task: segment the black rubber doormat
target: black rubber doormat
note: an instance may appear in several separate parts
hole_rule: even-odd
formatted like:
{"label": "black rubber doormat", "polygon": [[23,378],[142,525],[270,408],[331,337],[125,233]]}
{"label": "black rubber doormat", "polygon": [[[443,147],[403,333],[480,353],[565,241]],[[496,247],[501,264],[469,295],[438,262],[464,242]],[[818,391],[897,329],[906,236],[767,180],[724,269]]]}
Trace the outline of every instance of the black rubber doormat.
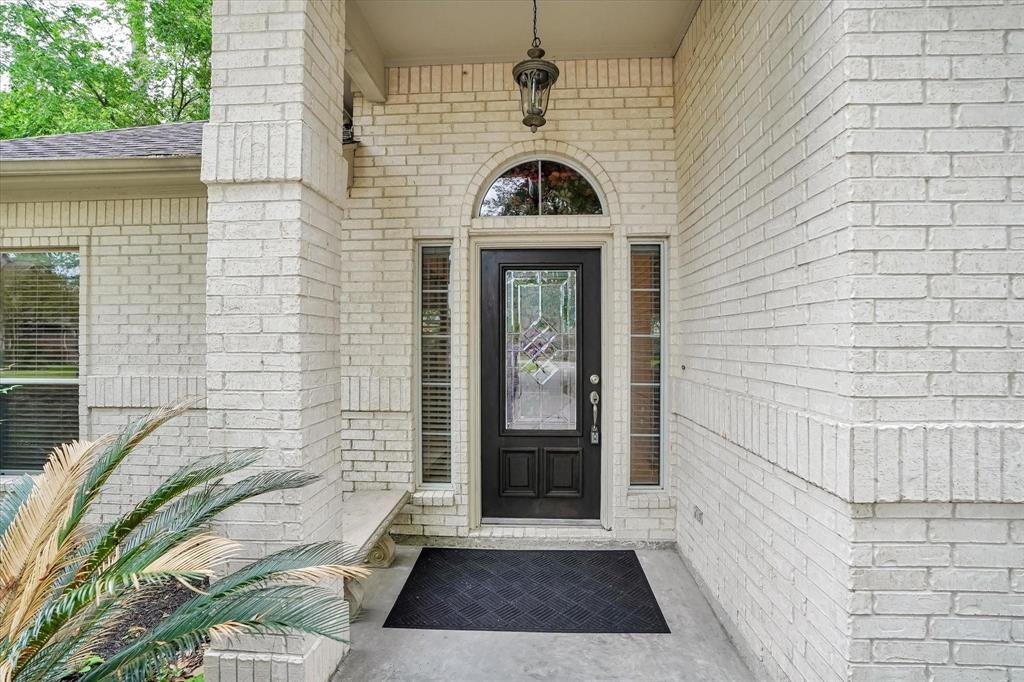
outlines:
{"label": "black rubber doormat", "polygon": [[506,550],[424,548],[384,624],[391,628],[579,633],[670,633],[669,628],[634,551]]}

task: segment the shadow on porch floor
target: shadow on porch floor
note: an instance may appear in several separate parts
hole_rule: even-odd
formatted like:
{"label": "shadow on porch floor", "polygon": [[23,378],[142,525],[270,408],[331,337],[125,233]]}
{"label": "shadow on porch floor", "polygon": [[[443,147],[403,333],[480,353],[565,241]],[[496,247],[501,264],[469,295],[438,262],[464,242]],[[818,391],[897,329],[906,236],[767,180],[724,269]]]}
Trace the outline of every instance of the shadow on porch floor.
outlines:
{"label": "shadow on porch floor", "polygon": [[393,567],[376,571],[368,586],[362,612],[353,627],[352,650],[331,682],[354,682],[388,680],[510,681],[515,680],[678,680],[688,682],[745,682],[754,680],[678,556],[672,550],[637,550],[638,556],[672,632],[662,635],[614,634],[574,634],[438,631],[381,628],[419,553],[420,547],[400,546]]}

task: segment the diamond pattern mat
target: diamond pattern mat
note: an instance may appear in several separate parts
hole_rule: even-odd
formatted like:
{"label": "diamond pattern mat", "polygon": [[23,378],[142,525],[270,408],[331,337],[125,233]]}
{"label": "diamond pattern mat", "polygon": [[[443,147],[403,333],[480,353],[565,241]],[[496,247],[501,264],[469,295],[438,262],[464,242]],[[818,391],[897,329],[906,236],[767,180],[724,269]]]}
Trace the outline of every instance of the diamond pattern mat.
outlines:
{"label": "diamond pattern mat", "polygon": [[591,551],[587,550],[500,550],[424,548],[385,622],[383,627],[420,629],[584,633],[670,633],[667,624],[636,555],[632,550]]}

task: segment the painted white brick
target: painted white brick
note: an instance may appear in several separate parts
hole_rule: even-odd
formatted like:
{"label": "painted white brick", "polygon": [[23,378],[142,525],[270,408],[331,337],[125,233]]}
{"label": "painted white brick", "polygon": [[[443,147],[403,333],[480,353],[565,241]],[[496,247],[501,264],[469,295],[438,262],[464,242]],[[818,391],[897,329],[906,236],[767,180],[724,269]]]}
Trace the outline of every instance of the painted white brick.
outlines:
{"label": "painted white brick", "polygon": [[915,642],[893,641],[877,641],[872,648],[872,656],[875,661],[882,662],[901,662],[934,664],[947,662],[950,656],[948,643],[942,642]]}
{"label": "painted white brick", "polygon": [[[1024,417],[1011,397],[1024,333],[1014,333],[1024,316],[1015,283],[1024,236],[1013,231],[1024,213],[1017,186],[1022,117],[1008,94],[1021,74],[1015,31],[1023,17],[1016,5],[973,7],[953,3],[855,3],[821,16],[817,6],[703,4],[676,58],[680,223],[675,271],[684,303],[672,322],[687,369],[676,373],[673,403],[681,469],[678,490],[680,547],[729,615],[729,627],[752,646],[771,679],[830,679],[821,669],[807,675],[808,660],[780,662],[763,638],[758,598],[739,599],[731,573],[754,575],[743,555],[770,557],[786,550],[753,543],[767,529],[779,545],[786,534],[764,509],[730,511],[738,494],[765,504],[765,490],[790,477],[821,487],[801,446],[802,424],[826,424],[850,435],[843,447],[847,486],[827,487],[842,498],[840,516],[850,524],[848,561],[837,571],[851,592],[850,610],[856,613],[836,678],[922,680],[987,678],[1007,679],[1007,660],[956,659],[958,640],[953,617],[962,608],[997,620],[1016,607],[995,602],[1014,588],[1008,564],[1019,558],[1012,526],[1000,520],[1013,505],[949,504],[954,500],[1017,501],[1024,492],[1024,467],[1012,463],[1023,448],[1019,424]],[[830,40],[810,52],[817,58],[841,43],[843,121],[833,126],[814,116],[814,101],[806,102],[794,140],[828,140],[844,160],[830,173],[790,144],[789,166],[777,166],[770,142],[756,136],[786,125],[785,100],[775,100],[747,135],[732,135],[732,95],[755,108],[761,93],[775,88],[799,98],[815,88],[798,80],[823,74],[809,67],[784,85],[744,62],[745,51],[769,50],[750,32],[770,6],[780,26],[818,25]],[[765,446],[749,434],[744,416],[763,407],[777,423]],[[717,508],[725,532],[711,533],[690,520],[690,505]],[[750,483],[731,471],[733,446],[757,461],[758,482]],[[818,200],[828,188],[846,203],[839,213]],[[827,355],[825,345],[840,362],[811,369],[801,364]],[[794,258],[757,259],[760,249],[782,255],[794,243]],[[744,171],[735,174],[725,151],[744,159]],[[974,633],[986,647],[999,628]],[[697,140],[724,139],[730,144],[710,148]],[[829,651],[816,639],[800,651]],[[723,32],[737,39],[725,47],[714,38]],[[789,532],[799,537],[805,526],[793,520]],[[814,320],[828,320],[832,329],[815,328]],[[729,547],[718,547],[714,538],[727,536]],[[928,629],[941,616],[945,625]]]}
{"label": "painted white brick", "polygon": [[[260,464],[301,468],[322,475],[317,483],[280,499],[246,504],[261,511],[246,516],[246,523],[228,523],[228,534],[244,542],[246,561],[300,541],[344,539],[338,511],[344,491],[342,457],[339,353],[342,341],[338,292],[341,282],[338,237],[347,171],[340,138],[343,104],[344,2],[218,2],[214,4],[214,44],[210,122],[205,128],[202,179],[208,184],[209,222],[206,377],[210,444],[215,447],[265,446],[269,454]],[[212,649],[206,654],[207,670],[218,670],[221,678],[249,682],[264,677],[293,680],[324,680],[332,673],[348,645],[311,637],[239,638],[228,650]]]}
{"label": "painted white brick", "polygon": [[1011,621],[1007,619],[942,618],[936,618],[931,621],[929,628],[930,635],[937,639],[964,640],[1000,641],[1009,640],[1011,625]]}
{"label": "painted white brick", "polygon": [[[214,99],[202,173],[210,185],[209,230],[199,204],[73,202],[2,206],[4,246],[89,243],[98,264],[113,257],[95,306],[130,306],[145,293],[115,278],[164,272],[144,290],[165,297],[142,313],[107,308],[109,336],[159,318],[157,337],[96,346],[84,392],[90,428],[112,426],[166,394],[205,387],[212,407],[160,443],[134,476],[154,478],[186,451],[264,443],[279,463],[325,472],[326,482],[302,501],[255,507],[248,519],[226,519],[235,536],[254,540],[254,556],[295,538],[339,535],[333,512],[341,495],[360,487],[415,486],[415,251],[422,240],[453,243],[453,374],[453,484],[448,490],[419,491],[396,523],[396,533],[465,537],[558,537],[562,529],[469,528],[469,233],[529,228],[521,219],[473,221],[473,198],[501,161],[544,152],[570,157],[595,174],[609,201],[609,217],[551,220],[557,230],[612,231],[612,363],[619,384],[625,376],[624,254],[629,236],[669,237],[670,420],[666,491],[626,492],[625,417],[615,416],[613,530],[585,529],[578,537],[675,541],[736,634],[771,679],[1006,679],[1018,663],[1023,565],[1024,444],[1020,349],[1024,348],[1021,55],[1024,14],[1016,3],[703,3],[675,59],[565,60],[548,127],[534,137],[521,130],[508,64],[432,65],[389,69],[389,102],[375,105],[356,97],[357,154],[350,200],[341,199],[346,170],[337,141],[343,26],[338,3],[215,3]],[[274,679],[327,677],[333,655],[289,639],[286,657],[211,653],[210,679],[253,679],[269,670]],[[134,489],[119,487],[108,512],[126,503]]]}
{"label": "painted white brick", "polygon": [[[388,102],[376,104],[355,96],[354,119],[359,144],[342,240],[342,400],[347,424],[342,430],[346,489],[416,484],[415,348],[417,291],[416,254],[421,241],[452,243],[453,481],[440,504],[411,503],[396,525],[402,534],[470,534],[468,413],[471,409],[469,393],[469,245],[465,232],[529,227],[534,221],[514,218],[480,220],[475,217],[477,194],[486,190],[485,182],[505,161],[533,153],[561,156],[591,172],[606,197],[609,216],[548,218],[551,230],[612,229],[617,236],[612,253],[615,289],[612,311],[616,340],[608,345],[618,382],[626,381],[623,336],[629,327],[623,300],[628,235],[666,236],[676,220],[675,165],[672,150],[672,60],[666,59],[559,61],[562,74],[549,120],[541,135],[523,133],[510,64],[458,64],[389,68]],[[627,466],[624,416],[608,414],[616,426],[613,499],[613,532],[632,539],[672,539],[673,514],[658,516],[666,508],[657,503],[633,507],[626,494]],[[607,115],[613,110],[630,117],[629,146],[622,145],[622,127]]]}
{"label": "painted white brick", "polygon": [[[123,427],[130,418],[140,417],[150,409],[188,397],[204,397],[206,201],[205,197],[141,198],[62,200],[58,197],[41,201],[0,203],[0,249],[35,248],[77,248],[81,253],[83,278],[83,314],[80,407],[80,438],[93,438]],[[94,522],[106,522],[130,508],[141,493],[151,489],[186,461],[206,454],[206,417],[198,410],[163,429],[140,448],[111,480],[107,492],[96,505]]]}

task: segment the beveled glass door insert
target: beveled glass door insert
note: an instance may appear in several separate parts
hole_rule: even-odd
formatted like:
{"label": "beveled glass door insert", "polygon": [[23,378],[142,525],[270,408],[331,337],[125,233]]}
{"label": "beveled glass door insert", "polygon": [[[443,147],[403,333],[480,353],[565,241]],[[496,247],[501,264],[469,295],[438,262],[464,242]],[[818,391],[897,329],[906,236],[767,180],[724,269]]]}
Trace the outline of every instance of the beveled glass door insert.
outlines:
{"label": "beveled glass door insert", "polygon": [[505,271],[505,394],[504,409],[506,429],[541,430],[576,430],[577,416],[577,328],[576,321],[577,299],[577,274],[575,270],[559,269],[510,269]]}
{"label": "beveled glass door insert", "polygon": [[595,249],[524,249],[516,250],[484,250],[481,255],[480,365],[481,429],[481,515],[485,519],[598,519],[600,511],[601,436],[600,429],[601,354],[600,251]]}

